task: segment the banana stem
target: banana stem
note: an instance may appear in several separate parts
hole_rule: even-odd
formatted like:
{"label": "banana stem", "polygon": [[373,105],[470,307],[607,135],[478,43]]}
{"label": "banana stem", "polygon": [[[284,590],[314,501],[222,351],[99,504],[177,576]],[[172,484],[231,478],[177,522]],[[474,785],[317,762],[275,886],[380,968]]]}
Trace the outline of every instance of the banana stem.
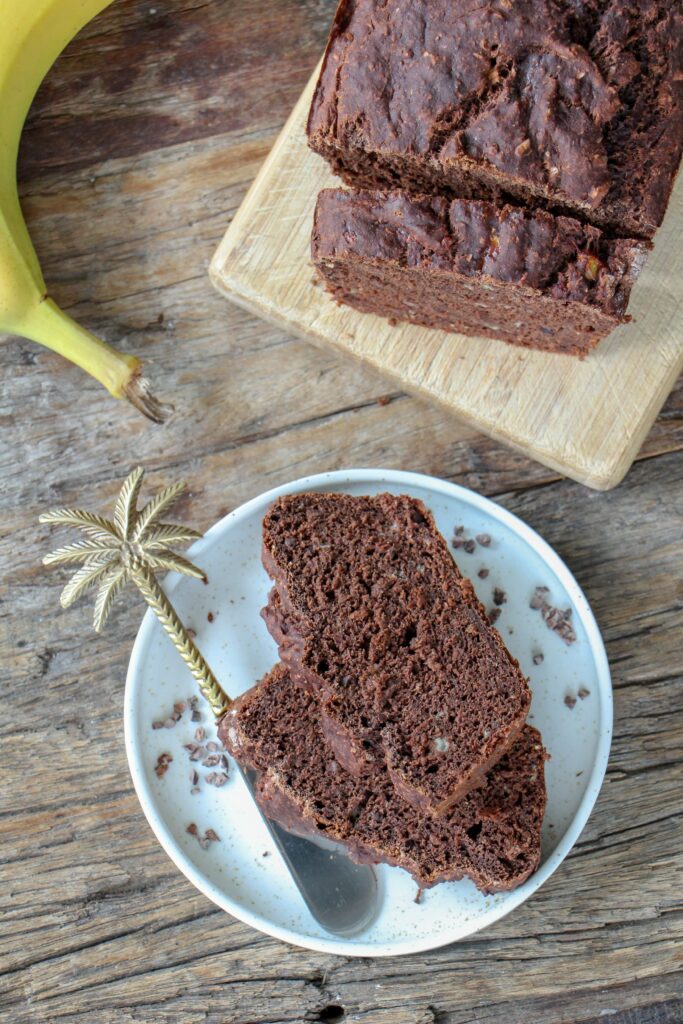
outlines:
{"label": "banana stem", "polygon": [[82,327],[57,306],[53,300],[46,297],[34,307],[21,323],[21,334],[55,351],[81,368],[96,379],[116,398],[125,398],[149,418],[158,423],[164,422],[169,410],[150,393],[148,381],[141,375],[141,363],[138,358],[118,351]]}
{"label": "banana stem", "polygon": [[211,669],[187,632],[171,603],[152,573],[146,570],[143,565],[137,565],[132,572],[132,579],[159,620],[198,683],[202,694],[208,702],[216,718],[220,718],[225,712],[231,702],[230,698],[222,689]]}

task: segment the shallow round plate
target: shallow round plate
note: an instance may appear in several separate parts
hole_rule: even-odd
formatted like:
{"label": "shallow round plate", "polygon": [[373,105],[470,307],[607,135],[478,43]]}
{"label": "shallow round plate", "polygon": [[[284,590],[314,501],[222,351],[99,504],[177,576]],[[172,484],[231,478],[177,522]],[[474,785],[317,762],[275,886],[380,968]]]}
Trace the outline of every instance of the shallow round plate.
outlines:
{"label": "shallow round plate", "polygon": [[[385,491],[410,494],[426,502],[447,540],[463,525],[462,540],[488,534],[491,542],[460,547],[455,554],[463,572],[471,577],[486,608],[494,608],[494,587],[505,592],[497,627],[531,681],[533,696],[530,719],[540,730],[551,758],[546,765],[548,801],[543,830],[542,862],[536,874],[512,893],[484,896],[467,880],[435,886],[415,904],[416,884],[401,868],[378,867],[382,911],[366,932],[347,940],[325,934],[310,916],[238,774],[231,769],[223,786],[221,766],[190,762],[188,749],[198,727],[206,730],[204,743],[215,741],[215,725],[200,697],[201,721],[192,721],[189,707],[173,725],[173,707],[195,693],[192,678],[151,612],[147,612],[134,646],[126,684],[125,715],[126,748],[133,780],[144,812],[161,845],[188,879],[217,905],[248,924],[281,939],[316,950],[362,956],[395,955],[434,948],[465,937],[494,922],[526,900],[556,870],[577,839],[596,800],[606,768],[612,729],[612,692],[604,646],[588,602],[566,565],[532,529],[495,503],[452,483],[407,472],[362,469],[312,476],[269,491],[228,514],[190,549],[189,556],[208,574],[208,585],[172,574],[165,585],[185,625],[197,631],[197,643],[228,692],[235,696],[252,686],[277,660],[277,651],[259,615],[271,586],[260,560],[261,523],[266,510],[278,495],[309,490],[369,494]],[[547,602],[560,609],[571,608],[576,641],[568,646],[529,604],[537,586],[549,587]],[[204,848],[186,827],[195,824],[201,838],[211,828],[220,838]],[[164,752],[173,758],[160,778],[155,769]]]}

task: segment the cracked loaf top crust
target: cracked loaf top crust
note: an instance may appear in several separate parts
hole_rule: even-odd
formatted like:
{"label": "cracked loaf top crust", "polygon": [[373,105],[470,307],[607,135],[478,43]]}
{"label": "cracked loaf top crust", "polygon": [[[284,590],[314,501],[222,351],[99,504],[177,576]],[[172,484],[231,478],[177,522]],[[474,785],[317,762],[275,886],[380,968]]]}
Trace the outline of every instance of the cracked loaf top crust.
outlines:
{"label": "cracked loaf top crust", "polygon": [[372,497],[319,493],[306,493],[279,498],[265,517],[263,527],[263,563],[276,584],[278,601],[271,604],[265,618],[293,675],[320,695],[330,731],[347,736],[362,758],[366,742],[384,760],[393,783],[406,801],[441,814],[476,785],[517,738],[530,707],[529,685],[475,596],[471,583],[460,574],[430,512],[416,498],[383,494]]}
{"label": "cracked loaf top crust", "polygon": [[663,218],[683,149],[683,17],[680,6],[665,0],[431,0],[341,0],[308,120],[309,141],[349,183],[360,186],[400,187],[419,192],[448,192],[465,197],[513,197],[519,202],[579,212],[584,219],[623,235],[651,237]]}
{"label": "cracked loaf top crust", "polygon": [[375,763],[359,776],[348,774],[330,749],[320,725],[319,701],[296,684],[287,668],[280,663],[262,681],[233,703],[219,725],[219,734],[226,747],[241,764],[260,772],[255,797],[266,814],[292,832],[321,835],[344,843],[355,860],[375,862],[383,861],[406,868],[423,887],[467,875],[484,891],[510,890],[523,882],[539,865],[542,822],[546,800],[544,773],[545,754],[538,731],[526,725],[517,741],[483,779],[483,783],[443,816],[435,818],[404,801],[393,786],[383,763]]}

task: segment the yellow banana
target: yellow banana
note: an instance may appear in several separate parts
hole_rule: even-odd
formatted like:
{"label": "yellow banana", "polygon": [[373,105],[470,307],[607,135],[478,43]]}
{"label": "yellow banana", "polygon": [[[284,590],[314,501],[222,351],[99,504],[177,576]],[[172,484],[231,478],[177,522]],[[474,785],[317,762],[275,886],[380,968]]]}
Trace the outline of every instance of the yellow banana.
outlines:
{"label": "yellow banana", "polygon": [[57,306],[48,296],[39,262],[22,214],[17,191],[16,169],[20,135],[32,100],[44,76],[66,44],[91,19],[109,4],[112,0],[0,0],[0,196],[0,331],[29,338],[55,350],[96,378],[117,398],[126,398],[151,419],[161,423],[165,410],[151,394],[137,357],[120,353],[81,327]]}

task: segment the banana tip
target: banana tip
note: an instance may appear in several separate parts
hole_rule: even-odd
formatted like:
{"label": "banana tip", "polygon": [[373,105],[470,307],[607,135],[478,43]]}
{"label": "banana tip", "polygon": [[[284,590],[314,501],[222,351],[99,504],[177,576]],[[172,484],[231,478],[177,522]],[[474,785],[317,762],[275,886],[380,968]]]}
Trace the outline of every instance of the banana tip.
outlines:
{"label": "banana tip", "polygon": [[135,372],[131,376],[123,389],[125,398],[149,419],[155,423],[162,424],[167,420],[174,410],[172,405],[162,403],[151,393],[149,380],[139,372]]}

